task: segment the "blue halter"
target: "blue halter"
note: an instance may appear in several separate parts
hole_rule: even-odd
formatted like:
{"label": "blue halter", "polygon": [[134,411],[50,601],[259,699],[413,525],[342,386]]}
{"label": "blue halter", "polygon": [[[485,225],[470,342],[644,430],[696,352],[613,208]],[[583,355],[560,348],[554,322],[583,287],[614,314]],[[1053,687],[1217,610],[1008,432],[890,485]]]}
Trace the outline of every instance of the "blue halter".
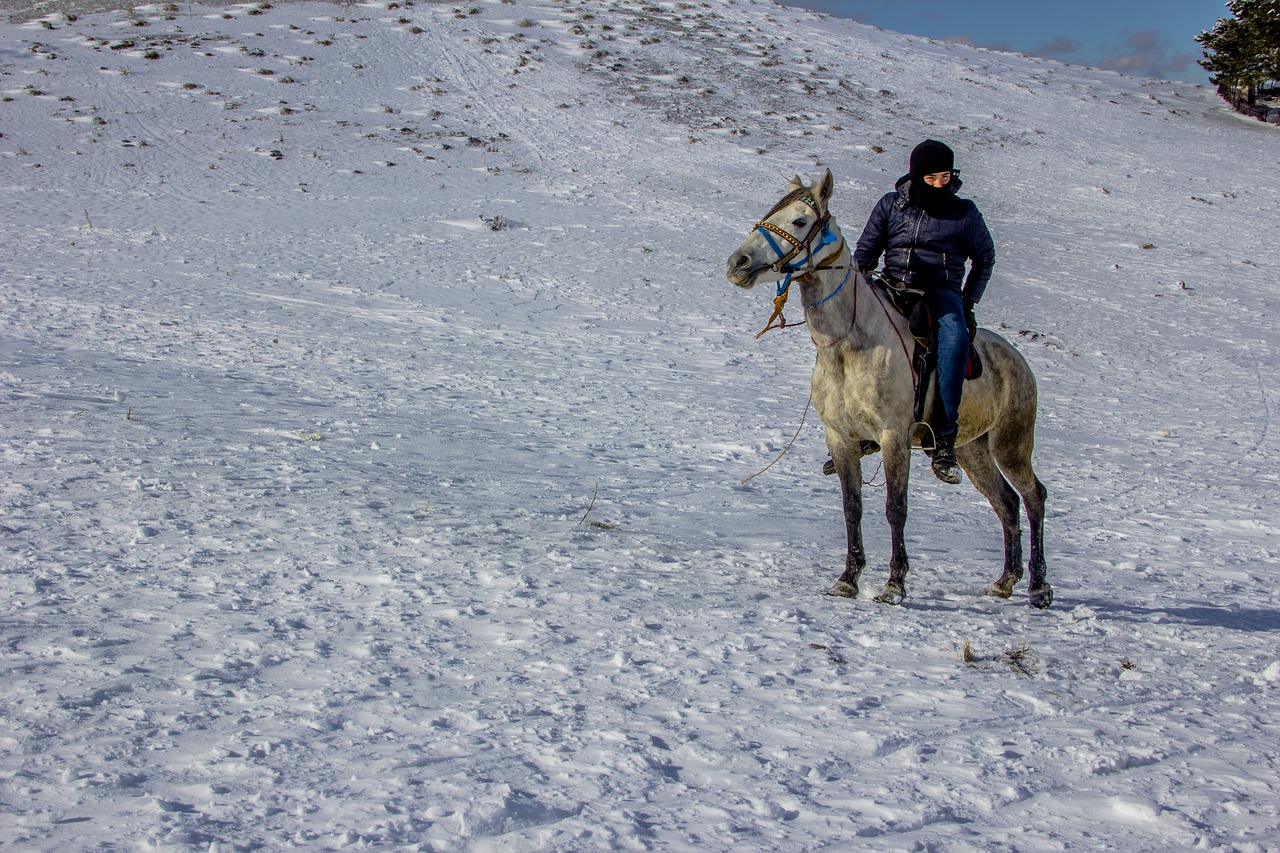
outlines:
{"label": "blue halter", "polygon": [[[816,247],[812,242],[813,234],[803,243],[775,227],[763,222],[757,224],[754,230],[759,231],[778,258],[773,267],[778,271],[785,273],[785,278],[778,284],[776,296],[780,296],[788,290],[794,274],[808,268],[817,252],[823,248],[836,242],[836,238],[831,229],[829,218],[824,218]],[[775,234],[782,236],[795,245],[791,252],[784,251],[775,238]],[[791,263],[787,260],[797,254],[801,248],[805,249],[806,256],[803,263]]]}

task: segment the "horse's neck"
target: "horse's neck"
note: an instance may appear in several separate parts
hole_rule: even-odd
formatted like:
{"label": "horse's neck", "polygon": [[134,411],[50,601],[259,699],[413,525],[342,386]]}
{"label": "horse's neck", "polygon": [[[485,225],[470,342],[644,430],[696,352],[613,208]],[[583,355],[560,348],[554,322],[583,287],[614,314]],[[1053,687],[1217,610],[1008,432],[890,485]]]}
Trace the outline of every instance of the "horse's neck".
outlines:
{"label": "horse's neck", "polygon": [[895,338],[894,320],[883,308],[883,303],[872,290],[871,286],[853,266],[852,254],[847,242],[838,257],[822,265],[834,267],[816,272],[801,281],[806,318],[814,344],[820,349],[828,349],[840,344],[858,349],[873,347],[884,341]]}

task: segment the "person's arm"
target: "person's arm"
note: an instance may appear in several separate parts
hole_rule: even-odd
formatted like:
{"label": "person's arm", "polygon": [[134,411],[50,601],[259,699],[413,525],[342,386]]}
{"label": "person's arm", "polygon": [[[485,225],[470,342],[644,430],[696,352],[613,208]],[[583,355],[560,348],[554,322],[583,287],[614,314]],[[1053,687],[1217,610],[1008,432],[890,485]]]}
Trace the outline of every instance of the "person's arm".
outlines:
{"label": "person's arm", "polygon": [[873,209],[858,240],[853,254],[855,266],[865,273],[875,269],[886,247],[888,228],[888,212],[892,194],[882,197]]}
{"label": "person's arm", "polygon": [[964,233],[967,251],[969,255],[971,266],[963,288],[963,296],[966,302],[976,305],[981,299],[992,273],[995,261],[995,249],[994,242],[986,223],[975,205],[966,219]]}

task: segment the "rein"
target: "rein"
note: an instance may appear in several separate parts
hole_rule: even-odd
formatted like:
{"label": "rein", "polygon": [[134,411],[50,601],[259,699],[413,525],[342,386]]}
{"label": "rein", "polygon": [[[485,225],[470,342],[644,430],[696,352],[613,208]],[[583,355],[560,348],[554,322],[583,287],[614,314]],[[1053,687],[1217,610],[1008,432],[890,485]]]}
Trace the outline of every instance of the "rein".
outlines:
{"label": "rein", "polygon": [[[913,387],[917,385],[919,380],[912,357],[902,334],[877,290],[876,286],[866,279],[867,285],[876,299],[899,341],[911,373]],[[849,328],[843,335],[825,344],[820,344],[816,341],[812,341],[817,349],[825,349],[836,345],[848,338],[856,326],[858,314],[858,288],[855,280],[852,315]],[[843,268],[848,270],[844,278],[834,291],[815,303],[805,306],[806,310],[815,309],[839,293],[852,273],[854,267],[850,266],[825,266],[815,267],[812,271],[839,269]]]}

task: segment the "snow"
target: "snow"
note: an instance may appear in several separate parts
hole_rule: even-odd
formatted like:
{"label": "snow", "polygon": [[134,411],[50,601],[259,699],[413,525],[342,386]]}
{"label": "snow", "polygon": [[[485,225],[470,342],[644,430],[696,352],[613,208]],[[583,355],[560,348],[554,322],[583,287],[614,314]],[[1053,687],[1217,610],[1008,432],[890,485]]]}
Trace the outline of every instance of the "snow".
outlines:
{"label": "snow", "polygon": [[[900,35],[763,2],[449,2],[141,7],[68,16],[45,6],[0,24],[0,389],[0,596],[0,844],[14,850],[145,849],[200,850],[1269,850],[1280,846],[1280,624],[1275,241],[1280,218],[1276,128],[1237,120],[1207,87],[1147,80]],[[1017,344],[1041,382],[1037,467],[1051,494],[1046,534],[1053,609],[982,596],[1001,568],[999,524],[974,489],[941,485],[915,460],[909,525],[910,596],[900,608],[822,596],[842,568],[843,528],[819,426],[810,415],[789,453],[759,478],[801,425],[813,350],[802,330],[755,336],[771,306],[723,279],[724,260],[797,174],[836,173],[835,215],[853,232],[924,136],[946,139],[996,238],[1000,258],[978,320]],[[887,530],[869,489],[867,587],[886,577]]]}

